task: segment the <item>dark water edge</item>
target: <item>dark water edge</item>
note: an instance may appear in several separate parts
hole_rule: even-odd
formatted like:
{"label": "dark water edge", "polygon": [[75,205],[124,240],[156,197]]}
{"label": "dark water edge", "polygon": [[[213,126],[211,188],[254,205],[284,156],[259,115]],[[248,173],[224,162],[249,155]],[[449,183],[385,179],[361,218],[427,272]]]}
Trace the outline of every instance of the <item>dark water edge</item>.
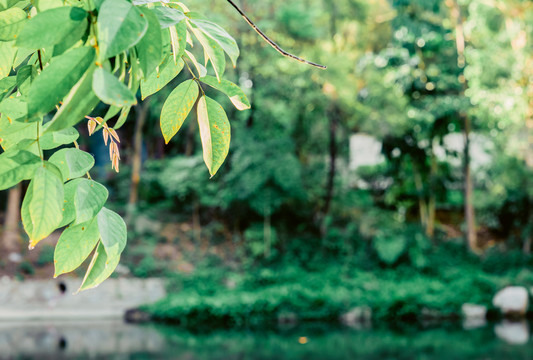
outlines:
{"label": "dark water edge", "polygon": [[272,359],[402,359],[533,359],[533,342],[529,332],[530,324],[526,322],[508,323],[471,324],[451,323],[426,327],[398,326],[366,326],[358,328],[334,327],[324,324],[310,324],[296,327],[262,331],[219,331],[194,333],[175,327],[150,324],[138,325],[102,321],[82,322],[77,321],[52,323],[0,323],[0,359],[179,359],[194,360],[251,359],[255,360]]}

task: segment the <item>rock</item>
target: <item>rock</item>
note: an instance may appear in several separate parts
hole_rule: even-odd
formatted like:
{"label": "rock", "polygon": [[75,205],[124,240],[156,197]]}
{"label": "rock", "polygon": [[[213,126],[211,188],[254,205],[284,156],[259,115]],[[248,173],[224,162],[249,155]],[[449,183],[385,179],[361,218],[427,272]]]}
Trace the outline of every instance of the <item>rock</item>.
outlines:
{"label": "rock", "polygon": [[487,308],[486,306],[468,303],[464,303],[461,308],[463,316],[466,319],[485,319],[486,317],[487,312]]}
{"label": "rock", "polygon": [[142,323],[149,322],[151,319],[151,315],[146,312],[142,311],[138,309],[130,309],[125,311],[124,317],[124,321],[127,323]]}
{"label": "rock", "polygon": [[372,311],[370,307],[364,306],[354,308],[348,312],[340,316],[340,322],[345,325],[353,327],[354,326],[358,327],[365,324],[370,322],[372,317]]}
{"label": "rock", "polygon": [[509,286],[499,291],[494,297],[492,302],[495,307],[499,308],[502,314],[507,317],[524,317],[528,309],[529,295],[527,291],[524,287],[514,286]]}
{"label": "rock", "polygon": [[503,321],[503,322],[495,326],[494,330],[496,335],[501,339],[510,344],[515,345],[522,345],[527,343],[529,339],[529,329],[527,324],[525,321],[521,322],[515,322]]}

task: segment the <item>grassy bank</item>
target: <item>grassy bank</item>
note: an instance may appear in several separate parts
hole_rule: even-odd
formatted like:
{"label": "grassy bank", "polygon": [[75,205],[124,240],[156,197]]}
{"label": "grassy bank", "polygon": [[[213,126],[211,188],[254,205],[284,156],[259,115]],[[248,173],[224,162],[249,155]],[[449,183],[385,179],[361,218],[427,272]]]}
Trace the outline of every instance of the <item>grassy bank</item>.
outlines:
{"label": "grassy bank", "polygon": [[186,327],[196,328],[204,326],[215,327],[250,327],[274,324],[281,320],[291,321],[296,319],[300,322],[313,321],[338,322],[340,316],[355,307],[364,306],[371,308],[373,321],[422,321],[435,318],[440,319],[459,318],[461,314],[461,305],[468,302],[486,305],[490,310],[493,294],[501,288],[508,285],[533,286],[533,271],[509,268],[498,274],[484,269],[484,262],[475,264],[461,263],[434,271],[421,271],[408,267],[391,269],[379,268],[370,271],[338,265],[334,263],[318,264],[312,268],[282,264],[272,267],[237,272],[222,268],[206,268],[189,275],[174,276],[169,286],[170,295],[161,301],[145,307],[155,320],[180,324]]}

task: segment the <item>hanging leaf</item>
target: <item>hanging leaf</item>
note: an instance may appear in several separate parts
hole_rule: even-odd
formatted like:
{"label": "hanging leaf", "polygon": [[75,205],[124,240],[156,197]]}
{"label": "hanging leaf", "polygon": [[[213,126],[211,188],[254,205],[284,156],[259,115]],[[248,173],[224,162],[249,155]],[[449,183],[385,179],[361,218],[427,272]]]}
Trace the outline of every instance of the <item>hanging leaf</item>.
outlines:
{"label": "hanging leaf", "polygon": [[79,138],[79,133],[75,128],[72,127],[61,130],[47,133],[41,136],[39,140],[40,141],[40,145],[43,150],[48,150],[56,148],[62,145],[71,144]]}
{"label": "hanging leaf", "polygon": [[226,115],[222,107],[214,100],[203,95],[198,102],[198,120],[203,152],[203,159],[211,175],[214,176],[224,161],[229,151],[229,147],[231,135],[230,125]]}
{"label": "hanging leaf", "polygon": [[93,78],[93,91],[104,103],[115,106],[127,106],[136,104],[136,99],[134,94],[121,82],[113,75],[103,68],[98,68],[94,71]]}
{"label": "hanging leaf", "polygon": [[225,55],[223,50],[216,42],[211,39],[207,37],[201,32],[198,29],[192,28],[194,34],[201,44],[204,50],[205,57],[207,65],[207,60],[209,60],[213,66],[216,75],[220,82],[222,78],[226,65]]}
{"label": "hanging leaf", "polygon": [[205,34],[216,42],[227,53],[231,60],[234,66],[236,66],[236,62],[240,54],[238,46],[235,40],[222,28],[218,25],[212,22],[202,19],[191,19],[190,22],[191,23]]}
{"label": "hanging leaf", "polygon": [[77,292],[81,291],[96,287],[105,280],[113,273],[117,266],[120,260],[120,256],[111,257],[107,255],[105,251],[104,246],[100,243],[97,248],[94,254],[88,269],[82,283],[82,284]]}
{"label": "hanging leaf", "polygon": [[162,7],[156,7],[152,10],[156,16],[160,24],[161,28],[167,28],[171,26],[175,25],[181,22],[186,19],[186,17],[183,12],[173,8],[160,6]]}
{"label": "hanging leaf", "polygon": [[[13,149],[17,147],[17,145],[25,140],[36,140],[37,134],[37,127],[40,122],[28,123],[23,123],[14,121],[10,121],[6,115],[2,114],[0,117],[0,137],[1,139],[0,144],[5,151]],[[39,154],[36,150],[34,154]],[[35,144],[35,149],[37,149],[37,145]]]}
{"label": "hanging leaf", "polygon": [[66,226],[70,224],[76,220],[76,209],[74,201],[78,185],[84,180],[79,178],[70,181],[64,184],[64,196],[62,212],[63,212],[63,218],[59,226],[60,227]]}
{"label": "hanging leaf", "polygon": [[79,121],[83,119],[85,115],[89,114],[95,106],[99,103],[99,99],[94,93],[92,89],[92,75],[94,70],[94,66],[93,64],[68,94],[63,101],[63,104],[50,122],[45,125],[44,133],[61,130],[76,125]]}
{"label": "hanging leaf", "polygon": [[174,135],[178,132],[191,110],[198,97],[199,90],[198,86],[194,80],[187,80],[182,83],[172,91],[166,100],[163,106],[160,119],[160,125],[166,143],[168,143]]}
{"label": "hanging leaf", "polygon": [[36,169],[34,177],[30,183],[29,188],[31,191],[27,192],[23,202],[23,208],[26,207],[27,217],[24,213],[22,218],[24,227],[30,239],[30,248],[32,248],[40,241],[52,233],[59,225],[62,219],[63,184],[60,178],[60,171],[53,165],[46,161],[45,166],[40,166]]}
{"label": "hanging leaf", "polygon": [[63,182],[82,176],[94,166],[94,157],[88,153],[78,149],[72,148],[67,148],[56,151],[50,158],[49,161],[58,167],[61,171]]}
{"label": "hanging leaf", "polygon": [[235,84],[227,80],[223,80],[219,82],[218,79],[212,76],[206,76],[198,80],[220,91],[229,97],[230,100],[238,110],[243,110],[250,109],[251,106],[249,101],[243,91]]}
{"label": "hanging leaf", "polygon": [[28,116],[43,115],[52,110],[69,92],[80,79],[94,60],[95,50],[91,47],[86,46],[73,49],[60,56],[54,58],[51,62],[34,81],[28,93]]}
{"label": "hanging leaf", "polygon": [[85,32],[88,26],[88,14],[83,8],[63,6],[55,8],[39,13],[28,21],[19,34],[16,41],[17,46],[29,49],[38,49],[57,44],[63,41],[67,37],[76,36],[79,40]]}
{"label": "hanging leaf", "polygon": [[[28,107],[27,103],[22,99],[24,98],[20,97],[11,97],[6,99],[0,103],[0,113],[5,115],[10,122],[17,121],[25,121],[28,116]],[[37,120],[37,118],[34,119]]]}
{"label": "hanging leaf", "polygon": [[193,64],[197,70],[199,78],[204,77],[207,75],[207,70],[203,65],[198,62],[193,54],[186,50],[185,49],[185,54]]}
{"label": "hanging leaf", "polygon": [[146,33],[148,26],[148,22],[139,10],[126,0],[105,0],[102,4],[99,11],[97,22],[97,27],[98,41],[100,49],[100,59],[106,59],[112,57],[124,51],[137,44]]}
{"label": "hanging leaf", "polygon": [[101,238],[101,242],[105,249],[106,254],[111,258],[120,256],[126,245],[127,239],[127,228],[123,219],[116,213],[104,207],[103,206],[97,217],[98,227]]}
{"label": "hanging leaf", "polygon": [[15,40],[17,36],[27,20],[26,12],[19,8],[16,7],[0,12],[0,41],[8,41]]}
{"label": "hanging leaf", "polygon": [[136,45],[137,55],[140,63],[140,67],[143,73],[143,78],[145,78],[155,70],[157,66],[161,64],[162,58],[162,48],[163,48],[161,27],[158,20],[153,11],[147,8],[140,7],[139,9],[144,15],[148,22],[148,28],[146,33],[139,43]]}
{"label": "hanging leaf", "polygon": [[179,74],[183,68],[184,64],[182,60],[178,60],[177,64],[175,64],[171,56],[167,56],[163,63],[160,65],[158,69],[149,76],[141,81],[141,90],[142,100],[160,90]]}
{"label": "hanging leaf", "polygon": [[14,152],[5,152],[0,155],[0,190],[5,190],[17,184],[21,181],[31,179],[36,169],[41,163],[41,159],[37,156],[27,151],[16,151]]}
{"label": "hanging leaf", "polygon": [[11,76],[0,80],[0,102],[11,94],[15,87],[17,82],[17,77],[15,76]]}
{"label": "hanging leaf", "polygon": [[131,107],[130,108],[129,106],[122,109],[119,117],[114,127],[115,130],[118,130],[126,121],[128,117]]}
{"label": "hanging leaf", "polygon": [[77,185],[76,191],[74,197],[74,204],[76,211],[76,217],[75,224],[79,224],[87,221],[93,218],[100,212],[108,197],[108,191],[104,186],[94,181],[86,179],[81,179]]}
{"label": "hanging leaf", "polygon": [[0,80],[8,76],[13,66],[15,55],[17,51],[17,48],[13,46],[15,41],[11,41],[7,42],[0,42]]}
{"label": "hanging leaf", "polygon": [[81,265],[88,257],[97,245],[100,235],[98,230],[98,226],[96,218],[91,219],[93,220],[77,225],[71,226],[65,229],[61,235],[56,245],[54,253],[54,266],[55,268],[54,277],[73,271]]}

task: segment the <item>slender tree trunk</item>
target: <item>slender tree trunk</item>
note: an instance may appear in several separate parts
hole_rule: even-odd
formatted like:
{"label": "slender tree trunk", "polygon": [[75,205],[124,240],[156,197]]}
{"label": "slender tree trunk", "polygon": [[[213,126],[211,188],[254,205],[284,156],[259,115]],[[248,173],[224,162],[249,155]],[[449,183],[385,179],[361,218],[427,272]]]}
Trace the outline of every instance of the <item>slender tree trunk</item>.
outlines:
{"label": "slender tree trunk", "polygon": [[[466,232],[465,236],[470,250],[476,253],[480,251],[477,241],[477,236],[475,216],[475,210],[473,204],[473,182],[470,164],[470,144],[471,122],[470,118],[466,113],[461,115],[463,119],[464,153],[464,186],[464,210],[466,225]],[[451,2],[451,12],[453,20],[455,24],[456,36],[457,59],[458,67],[463,71],[466,65],[465,50],[465,37],[464,33],[463,20],[460,7],[456,0]],[[466,80],[464,80],[461,95],[465,97],[465,92],[468,87]]]}
{"label": "slender tree trunk", "polygon": [[129,220],[137,205],[138,199],[138,187],[140,182],[142,162],[143,134],[143,128],[146,121],[150,100],[142,102],[142,105],[137,105],[136,110],[136,123],[134,135],[134,149],[132,160],[132,170],[130,188],[130,193],[127,210],[128,209],[127,217]]}
{"label": "slender tree trunk", "polygon": [[20,183],[9,190],[3,234],[3,248],[8,253],[15,252],[19,252],[21,244],[20,243],[21,238],[20,236],[19,227],[21,203],[21,199],[22,187]]}
{"label": "slender tree trunk", "polygon": [[[431,163],[430,170],[430,185],[428,199],[427,214],[426,235],[430,238],[434,237],[436,217],[436,200],[435,181],[437,174],[438,168],[437,159],[435,155],[434,149],[433,147],[432,151],[430,158]],[[435,139],[431,145],[435,147]]]}
{"label": "slender tree trunk", "polygon": [[424,194],[424,190],[422,178],[421,174],[416,165],[414,161],[412,161],[413,176],[414,178],[415,186],[417,193],[419,208],[420,224],[425,228],[427,228],[428,220],[428,205],[425,199]]}

